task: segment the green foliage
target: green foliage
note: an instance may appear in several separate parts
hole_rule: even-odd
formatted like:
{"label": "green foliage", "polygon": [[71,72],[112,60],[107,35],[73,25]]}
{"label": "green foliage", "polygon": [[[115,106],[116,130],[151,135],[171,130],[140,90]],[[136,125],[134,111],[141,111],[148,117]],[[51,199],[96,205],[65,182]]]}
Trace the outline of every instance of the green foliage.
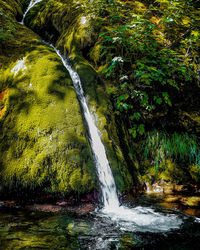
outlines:
{"label": "green foliage", "polygon": [[200,179],[200,147],[199,142],[197,137],[193,135],[189,135],[186,133],[178,133],[168,134],[163,131],[153,131],[146,134],[145,140],[142,147],[140,147],[140,152],[138,152],[140,156],[140,167],[138,168],[140,175],[140,180],[150,183],[166,181],[168,182],[180,184],[199,183]]}
{"label": "green foliage", "polygon": [[[199,24],[200,18],[199,19],[200,12],[200,8],[195,8],[193,4],[194,1],[188,1],[184,0],[174,1],[176,0],[170,1],[156,0],[154,5],[152,8],[155,11],[159,11],[159,15],[163,15],[162,16],[161,22],[165,31],[165,38],[168,42],[168,46],[175,48],[179,51],[179,60],[183,61],[185,65],[192,68],[196,74],[197,71],[198,57],[198,51],[200,47],[200,34],[199,30],[200,26]],[[159,4],[159,8],[155,6],[155,4]]]}
{"label": "green foliage", "polygon": [[155,132],[149,133],[146,136],[144,150],[144,154],[145,160],[149,159],[153,161],[154,169],[160,170],[159,167],[165,168],[167,159],[174,159],[178,163],[183,162],[186,164],[193,164],[200,167],[200,147],[197,138],[193,135],[190,136],[186,133],[181,134],[175,133],[171,135],[167,134],[163,132],[153,131]]}
{"label": "green foliage", "polygon": [[[195,10],[193,6],[185,0],[177,1],[160,0],[156,1],[150,1],[154,3],[149,6],[145,6],[140,2],[131,3],[99,0],[100,1],[94,1],[95,5],[90,8],[96,15],[94,19],[95,27],[99,27],[101,30],[98,43],[101,49],[100,59],[102,65],[100,70],[105,77],[115,82],[115,87],[108,90],[115,104],[115,109],[116,113],[126,119],[129,126],[129,132],[135,137],[139,134],[143,134],[146,117],[161,110],[169,110],[173,103],[173,93],[180,90],[183,83],[190,82],[194,80],[198,81],[198,53],[200,40],[198,16],[199,10]],[[137,4],[142,6],[140,9],[136,7]],[[136,113],[140,115],[133,115]]]}

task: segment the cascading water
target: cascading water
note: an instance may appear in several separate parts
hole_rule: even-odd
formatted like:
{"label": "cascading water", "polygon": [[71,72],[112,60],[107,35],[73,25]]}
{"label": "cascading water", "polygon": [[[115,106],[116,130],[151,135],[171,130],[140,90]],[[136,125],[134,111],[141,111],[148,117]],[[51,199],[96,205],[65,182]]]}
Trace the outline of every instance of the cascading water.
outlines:
{"label": "cascading water", "polygon": [[119,201],[117,195],[116,187],[112,173],[109,164],[106,154],[105,149],[100,137],[99,132],[95,124],[89,111],[81,84],[81,81],[79,76],[73,69],[67,61],[63,57],[58,50],[57,50],[51,45],[54,49],[59,57],[60,57],[65,67],[68,71],[72,79],[78,98],[80,103],[82,107],[84,117],[87,124],[91,148],[94,156],[94,159],[99,179],[101,186],[103,197],[104,209],[110,211],[114,211],[114,209],[119,208]]}
{"label": "cascading water", "polygon": [[[167,231],[171,229],[175,229],[179,228],[183,221],[173,214],[163,214],[156,212],[152,209],[138,206],[134,208],[129,208],[124,206],[120,206],[117,194],[115,182],[110,167],[106,154],[105,149],[100,137],[99,132],[97,128],[90,112],[88,108],[82,87],[80,77],[71,66],[69,63],[60,53],[55,47],[46,43],[54,49],[57,54],[61,59],[64,66],[69,73],[71,77],[80,103],[82,107],[84,117],[87,124],[88,131],[91,148],[94,156],[94,159],[99,179],[101,186],[103,197],[104,208],[100,211],[98,213],[99,216],[107,216],[116,221],[126,230],[135,231]],[[28,11],[37,3],[42,0],[36,1],[31,0],[28,8],[23,17],[22,24],[25,17]]]}
{"label": "cascading water", "polygon": [[23,26],[24,24],[24,20],[26,16],[26,15],[32,7],[33,7],[38,3],[42,1],[43,0],[31,0],[28,7],[25,12],[23,16],[22,21],[20,22]]}

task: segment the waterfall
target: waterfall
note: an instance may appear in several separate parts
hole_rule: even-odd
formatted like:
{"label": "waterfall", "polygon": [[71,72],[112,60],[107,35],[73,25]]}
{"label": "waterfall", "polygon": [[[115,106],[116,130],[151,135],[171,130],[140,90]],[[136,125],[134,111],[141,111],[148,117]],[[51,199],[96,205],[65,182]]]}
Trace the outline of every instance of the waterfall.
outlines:
{"label": "waterfall", "polygon": [[[89,139],[94,158],[95,165],[97,170],[103,196],[103,200],[104,208],[100,211],[98,213],[99,216],[106,216],[120,224],[123,229],[130,231],[155,231],[153,232],[162,231],[167,231],[171,229],[175,229],[179,228],[183,221],[173,214],[163,214],[156,212],[151,208],[139,206],[131,209],[125,206],[120,206],[117,194],[115,182],[110,167],[106,154],[105,149],[100,137],[100,134],[97,128],[90,112],[89,111],[81,83],[80,77],[71,66],[67,59],[63,57],[57,49],[52,45],[46,44],[52,47],[61,59],[64,66],[69,73],[72,79],[74,87],[76,91],[80,104],[82,107],[84,117],[87,124]],[[34,5],[42,0],[32,1],[30,3],[28,8],[24,14],[22,24],[27,13]]]}
{"label": "waterfall", "polygon": [[23,15],[22,21],[20,22],[23,26],[24,24],[24,20],[26,16],[30,9],[36,5],[38,3],[42,1],[43,0],[31,0],[28,7]]}
{"label": "waterfall", "polygon": [[[99,179],[103,196],[104,211],[113,211],[117,208],[119,208],[119,202],[117,194],[115,182],[110,167],[109,163],[107,158],[105,149],[100,137],[100,134],[97,128],[90,112],[89,111],[84,94],[79,75],[75,71],[68,62],[53,45],[50,45],[61,59],[64,66],[69,73],[72,79],[80,104],[82,108],[84,117],[87,125],[90,143],[94,159],[95,164]],[[38,3],[43,0],[31,0],[27,9],[23,16],[21,24],[24,24],[24,20],[28,12],[34,5]]]}
{"label": "waterfall", "polygon": [[116,187],[115,183],[109,163],[107,158],[105,149],[100,137],[100,134],[97,128],[90,112],[87,105],[80,79],[79,75],[75,71],[70,65],[68,61],[62,56],[58,50],[57,50],[51,45],[53,47],[57,54],[61,59],[63,64],[69,73],[73,82],[79,101],[83,111],[83,115],[85,119],[87,125],[90,143],[94,159],[95,164],[99,179],[103,196],[104,209],[110,211],[115,209],[119,207],[119,201],[117,195]]}

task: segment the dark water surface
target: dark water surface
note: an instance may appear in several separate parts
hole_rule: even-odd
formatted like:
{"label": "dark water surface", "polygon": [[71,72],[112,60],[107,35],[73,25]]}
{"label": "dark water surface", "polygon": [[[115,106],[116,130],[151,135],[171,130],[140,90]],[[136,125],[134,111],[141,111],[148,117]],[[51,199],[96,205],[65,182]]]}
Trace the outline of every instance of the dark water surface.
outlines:
{"label": "dark water surface", "polygon": [[[68,212],[49,213],[12,208],[0,208],[0,249],[93,249],[91,250],[100,249],[179,249],[200,249],[200,225],[195,218],[184,214],[177,215],[183,220],[183,223],[179,229],[173,230],[166,232],[138,232],[140,231],[131,232],[127,231],[115,222],[107,218],[94,213],[85,215],[79,215]],[[162,209],[162,213],[176,213],[168,209]]]}

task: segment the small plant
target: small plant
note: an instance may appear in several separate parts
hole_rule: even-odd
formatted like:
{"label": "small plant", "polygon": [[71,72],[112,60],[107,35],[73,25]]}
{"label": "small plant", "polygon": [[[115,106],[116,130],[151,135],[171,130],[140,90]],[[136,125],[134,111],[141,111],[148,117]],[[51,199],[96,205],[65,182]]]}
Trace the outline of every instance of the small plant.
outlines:
{"label": "small plant", "polygon": [[159,165],[165,166],[168,159],[172,159],[177,162],[182,162],[187,163],[191,165],[193,164],[200,167],[200,147],[198,143],[197,138],[193,135],[189,135],[186,133],[181,134],[175,133],[170,135],[163,132],[153,131],[155,132],[147,133],[144,148],[144,156],[145,160],[151,159],[154,165],[155,170],[159,170]]}

